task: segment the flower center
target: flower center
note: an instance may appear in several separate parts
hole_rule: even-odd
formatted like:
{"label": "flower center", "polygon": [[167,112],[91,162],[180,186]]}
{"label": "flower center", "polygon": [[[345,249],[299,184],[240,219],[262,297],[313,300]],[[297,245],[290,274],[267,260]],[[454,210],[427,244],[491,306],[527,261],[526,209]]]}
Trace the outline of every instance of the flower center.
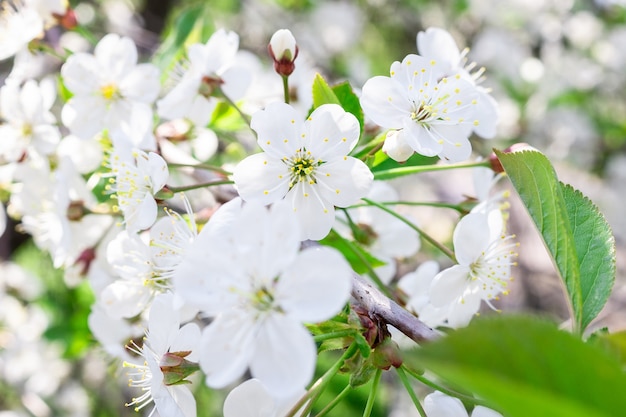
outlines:
{"label": "flower center", "polygon": [[444,96],[438,97],[434,101],[430,100],[422,100],[418,103],[413,103],[414,110],[411,113],[410,117],[415,122],[422,125],[427,125],[431,122],[437,120],[445,120],[445,116],[448,112],[447,106],[449,102],[449,95],[445,94]]}
{"label": "flower center", "polygon": [[306,182],[311,185],[317,183],[317,180],[315,176],[315,172],[316,168],[324,163],[325,161],[317,160],[312,156],[310,151],[308,151],[304,148],[297,150],[295,155],[290,159],[284,161],[288,165],[291,172],[290,175],[289,189],[291,189],[299,182]]}
{"label": "flower center", "polygon": [[22,136],[25,137],[30,137],[33,133],[33,128],[31,124],[27,123],[25,123],[22,127]]}
{"label": "flower center", "polygon": [[115,84],[108,84],[101,87],[100,88],[100,92],[105,99],[105,100],[110,101],[119,98],[120,94],[119,95],[119,90]]}
{"label": "flower center", "polygon": [[274,303],[274,298],[273,294],[270,289],[265,287],[261,287],[254,293],[253,297],[252,302],[256,310],[264,312],[272,310],[275,308]]}

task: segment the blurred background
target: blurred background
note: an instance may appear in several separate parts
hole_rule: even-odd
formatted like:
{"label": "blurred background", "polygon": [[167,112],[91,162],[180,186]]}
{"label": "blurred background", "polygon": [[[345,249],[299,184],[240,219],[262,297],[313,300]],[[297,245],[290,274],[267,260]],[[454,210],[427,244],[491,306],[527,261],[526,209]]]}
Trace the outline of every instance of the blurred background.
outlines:
{"label": "blurred background", "polygon": [[[367,0],[355,1],[257,0],[243,1],[105,0],[70,2],[79,22],[98,37],[110,31],[132,37],[147,60],[153,59],[167,73],[176,56],[175,34],[186,30],[202,42],[218,27],[233,30],[241,36],[240,49],[250,52],[250,66],[258,66],[258,77],[248,97],[249,110],[269,96],[281,96],[280,81],[271,71],[271,62],[266,52],[268,40],[277,29],[289,28],[297,39],[300,51],[297,61],[298,83],[307,84],[318,71],[332,83],[348,79],[357,90],[371,76],[388,74],[390,63],[416,51],[416,34],[433,25],[450,31],[461,49],[469,47],[468,59],[486,68],[484,86],[489,87],[502,112],[495,140],[472,140],[476,155],[488,156],[494,146],[500,149],[524,141],[544,152],[554,164],[560,179],[579,189],[597,204],[613,228],[617,246],[618,278],[609,303],[592,328],[608,327],[612,332],[626,328],[626,287],[625,283],[626,205],[626,0],[437,0]],[[121,416],[137,414],[123,405],[133,396],[125,390],[126,378],[119,365],[99,349],[88,328],[87,319],[93,297],[87,284],[67,286],[62,272],[53,270],[50,261],[23,235],[13,229],[14,221],[0,240],[0,340],[0,417]],[[511,196],[511,230],[518,235],[521,246],[515,285],[497,306],[505,310],[531,311],[562,321],[569,315],[560,283],[541,241],[515,195]],[[460,171],[428,174],[393,181],[403,199],[460,202],[472,187],[468,174]],[[431,235],[449,243],[456,219],[423,208],[410,211]],[[88,50],[91,44],[78,33],[53,27],[45,34],[53,46],[75,50]],[[26,77],[40,78],[59,69],[60,62],[51,56],[41,57],[21,69]],[[199,416],[221,416],[222,393],[208,393],[200,382]],[[398,405],[389,391],[374,413],[397,417],[415,415]],[[336,415],[360,415],[367,393],[353,398]],[[407,261],[400,270],[407,273],[428,256],[427,252]],[[0,62],[0,81],[14,68],[12,60]],[[6,187],[0,186],[0,198],[6,202]]]}

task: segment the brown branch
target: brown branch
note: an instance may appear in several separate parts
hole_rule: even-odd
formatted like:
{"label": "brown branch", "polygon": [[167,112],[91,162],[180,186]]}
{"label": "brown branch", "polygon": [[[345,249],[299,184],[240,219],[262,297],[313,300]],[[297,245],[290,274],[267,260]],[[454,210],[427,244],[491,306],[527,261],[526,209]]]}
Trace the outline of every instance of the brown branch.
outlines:
{"label": "brown branch", "polygon": [[354,273],[352,279],[352,296],[355,304],[367,311],[371,319],[384,322],[393,326],[417,343],[434,340],[440,336],[437,332],[422,322],[415,316],[386,296],[379,290],[374,287],[358,274]]}

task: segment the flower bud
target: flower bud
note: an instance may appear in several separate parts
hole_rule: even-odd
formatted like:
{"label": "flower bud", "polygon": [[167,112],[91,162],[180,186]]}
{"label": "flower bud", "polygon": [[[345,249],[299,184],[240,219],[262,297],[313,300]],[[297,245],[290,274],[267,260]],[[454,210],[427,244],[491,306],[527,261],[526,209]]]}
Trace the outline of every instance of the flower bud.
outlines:
{"label": "flower bud", "polygon": [[382,149],[383,152],[392,159],[400,163],[404,162],[413,155],[414,151],[405,141],[404,136],[402,132],[398,130],[393,130],[387,133]]}
{"label": "flower bud", "polygon": [[295,38],[291,32],[287,29],[280,29],[274,33],[270,40],[268,47],[268,50],[270,55],[274,61],[274,68],[277,73],[283,76],[289,76],[294,71],[295,67],[294,62],[298,54],[298,49]]}

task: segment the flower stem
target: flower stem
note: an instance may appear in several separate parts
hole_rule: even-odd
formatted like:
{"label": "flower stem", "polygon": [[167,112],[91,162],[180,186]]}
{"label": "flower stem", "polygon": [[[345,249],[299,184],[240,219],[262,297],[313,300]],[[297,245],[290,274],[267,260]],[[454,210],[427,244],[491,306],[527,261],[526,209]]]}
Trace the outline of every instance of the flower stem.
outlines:
{"label": "flower stem", "polygon": [[182,192],[191,190],[214,186],[223,185],[233,184],[234,182],[230,180],[223,180],[221,181],[214,181],[205,183],[195,184],[187,186],[182,186],[178,187],[168,186],[169,190],[174,193]]}
{"label": "flower stem", "polygon": [[409,381],[402,367],[398,367],[400,368],[396,368],[397,373],[401,381],[419,413],[421,417],[426,417],[426,414]]}
{"label": "flower stem", "polygon": [[402,367],[408,374],[422,383],[427,386],[443,393],[449,396],[455,397],[460,399],[464,403],[478,405],[488,406],[485,402],[481,400],[468,395],[453,391],[430,380],[422,375],[407,367],[403,363]]}
{"label": "flower stem", "polygon": [[362,417],[370,417],[375,401],[382,373],[382,369],[378,368],[376,371],[369,394],[365,409]]}
{"label": "flower stem", "polygon": [[168,167],[181,168],[185,168],[189,167],[190,168],[207,170],[216,172],[223,175],[228,176],[232,175],[232,173],[221,168],[216,166],[204,164],[189,164],[175,163],[167,162]]}
{"label": "flower stem", "polygon": [[340,393],[321,410],[315,417],[322,417],[332,410],[338,403],[349,394],[352,389],[353,389],[351,385],[348,384]]}
{"label": "flower stem", "polygon": [[490,168],[490,164],[487,160],[482,162],[451,164],[424,165],[420,166],[404,166],[376,172],[374,174],[374,179],[379,180],[390,179],[402,176],[419,173],[437,171],[479,167],[485,167]]}
{"label": "flower stem", "polygon": [[425,232],[403,216],[390,209],[382,204],[366,198],[361,199],[370,205],[375,206],[388,213],[392,215],[402,221],[414,230],[430,243],[436,247],[447,256],[454,262],[457,263],[455,255],[451,250],[433,238]]}
{"label": "flower stem", "polygon": [[84,37],[90,44],[94,46],[98,44],[98,40],[94,34],[88,29],[84,26],[79,24],[74,27],[73,30],[74,31]]}
{"label": "flower stem", "polygon": [[[457,204],[436,202],[423,202],[401,201],[392,201],[388,202],[386,201],[384,202],[378,202],[382,205],[387,206],[403,205],[410,206],[424,206],[442,208],[448,208],[456,211],[462,214],[467,213],[466,209]],[[346,207],[346,209],[350,209],[362,207],[366,206],[370,206],[370,204],[357,204]]]}
{"label": "flower stem", "polygon": [[352,329],[345,329],[347,330],[342,330],[334,332],[322,334],[317,335],[313,336],[314,340],[316,343],[325,341],[326,340],[334,339],[343,337],[354,336],[356,330]]}
{"label": "flower stem", "polygon": [[251,120],[250,116],[243,112],[239,106],[225,94],[220,95],[236,110],[245,122],[246,123],[248,127],[250,127],[251,121]]}
{"label": "flower stem", "polygon": [[290,102],[290,96],[289,89],[288,76],[283,75],[282,78],[283,84],[284,102],[287,104],[291,103]]}
{"label": "flower stem", "polygon": [[[330,381],[343,365],[345,361],[354,355],[358,348],[356,343],[352,343],[335,364],[324,373],[309,389],[287,413],[284,417],[294,417],[306,402],[306,401],[315,397],[324,390]],[[311,401],[307,407],[307,411],[311,408],[313,401]],[[302,413],[302,415],[306,415],[306,413]]]}

